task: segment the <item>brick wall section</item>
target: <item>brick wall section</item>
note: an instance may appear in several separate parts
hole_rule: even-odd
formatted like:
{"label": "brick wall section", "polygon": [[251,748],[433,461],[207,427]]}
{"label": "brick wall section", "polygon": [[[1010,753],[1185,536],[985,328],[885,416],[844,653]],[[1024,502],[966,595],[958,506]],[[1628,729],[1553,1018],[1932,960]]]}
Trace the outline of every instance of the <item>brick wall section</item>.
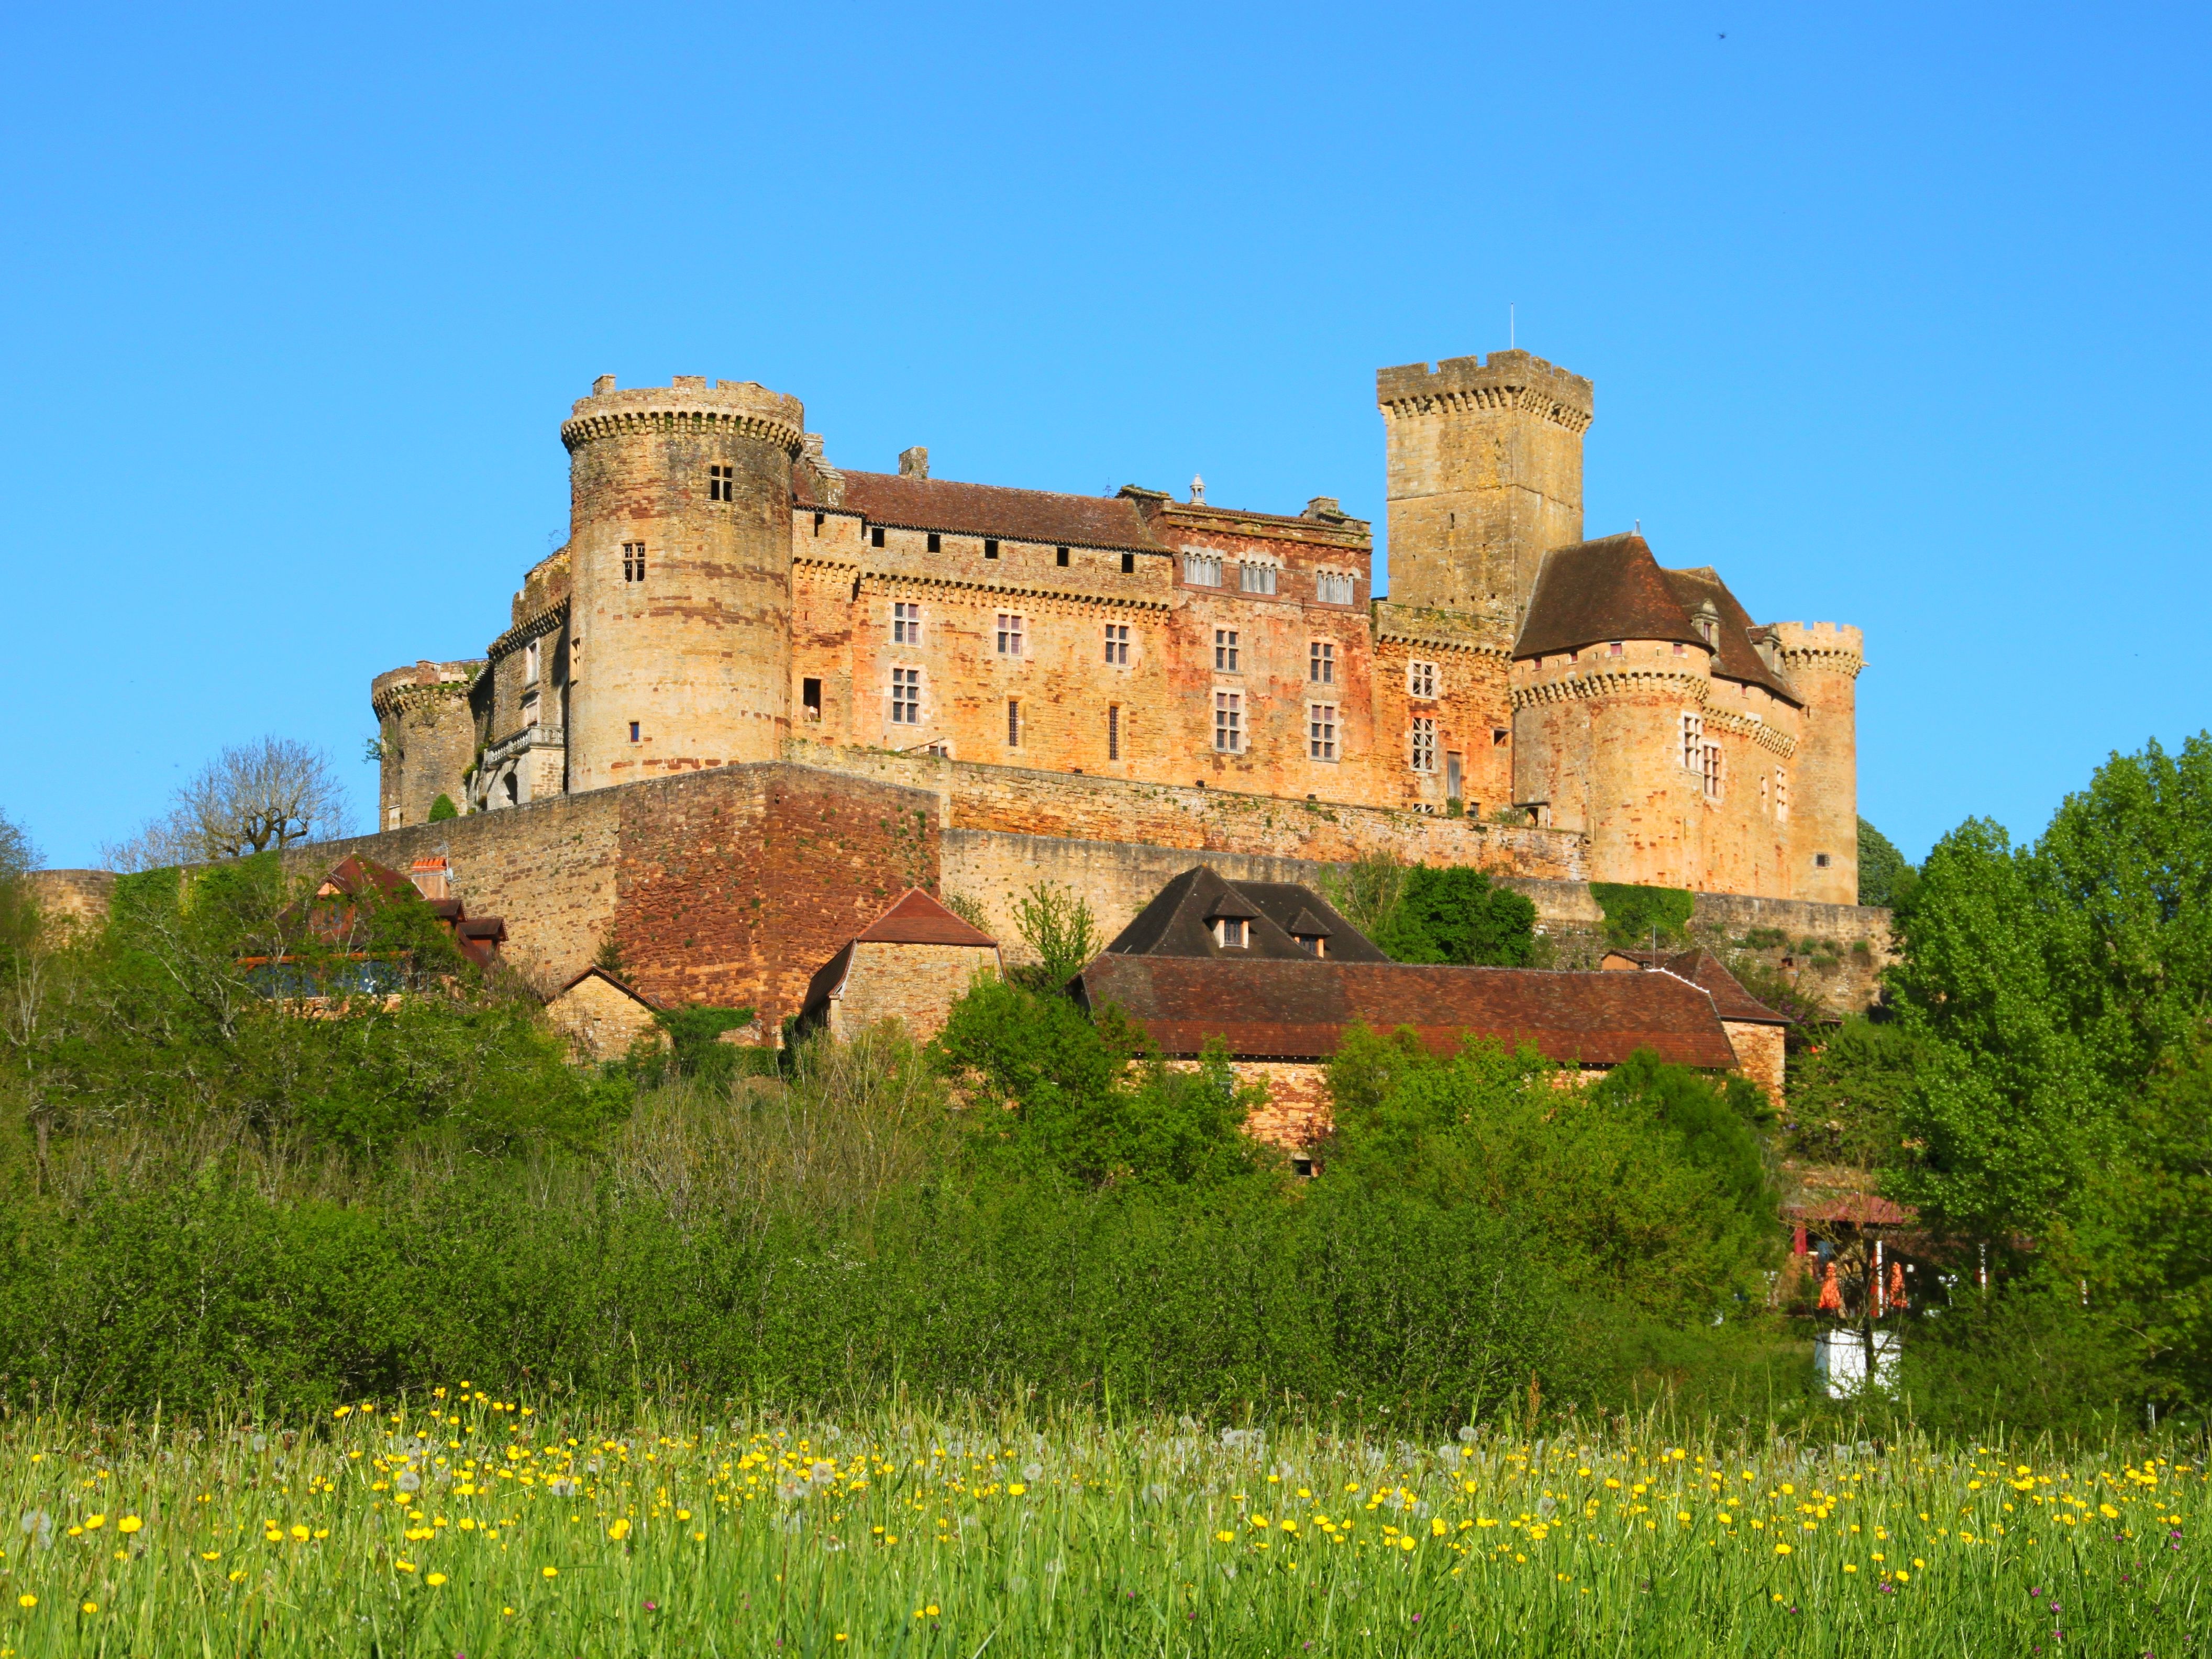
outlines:
{"label": "brick wall section", "polygon": [[966,993],[978,974],[997,974],[999,953],[988,948],[866,941],[856,945],[842,995],[830,1005],[830,1030],[839,1041],[851,1041],[873,1024],[887,1019],[897,1019],[912,1039],[924,1042],[943,1028],[953,1002]]}
{"label": "brick wall section", "polygon": [[614,928],[628,978],[642,994],[665,1005],[698,1002],[757,1008],[768,1029],[799,1010],[811,975],[909,885],[934,889],[938,883],[939,836],[933,799],[926,793],[773,763],[728,768],[610,792],[620,811]]}

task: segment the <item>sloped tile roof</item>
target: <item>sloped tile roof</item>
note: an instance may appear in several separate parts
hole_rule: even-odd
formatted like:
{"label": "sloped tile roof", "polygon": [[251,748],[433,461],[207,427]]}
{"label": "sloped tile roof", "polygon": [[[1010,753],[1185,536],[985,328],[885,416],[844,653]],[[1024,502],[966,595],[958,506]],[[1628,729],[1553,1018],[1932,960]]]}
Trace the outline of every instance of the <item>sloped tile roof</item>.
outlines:
{"label": "sloped tile roof", "polygon": [[854,938],[855,942],[936,945],[992,948],[995,940],[955,915],[923,890],[912,887]]}
{"label": "sloped tile roof", "polygon": [[[860,514],[872,524],[1033,543],[1165,553],[1170,550],[1152,535],[1135,501],[1123,496],[1096,497],[882,473],[845,471],[842,510]],[[817,505],[804,467],[794,470],[795,495],[802,505]]]}
{"label": "sloped tile roof", "polygon": [[[1325,932],[1330,959],[1382,963],[1388,959],[1316,892],[1296,884],[1230,882],[1210,866],[1199,864],[1173,878],[1106,948],[1108,954],[1255,960],[1312,961],[1293,933]],[[1249,917],[1245,947],[1224,948],[1215,942],[1209,919],[1219,914]],[[1326,928],[1299,928],[1295,925],[1301,917],[1326,922]]]}
{"label": "sloped tile roof", "polygon": [[1097,958],[1080,976],[1083,994],[1092,1006],[1117,1003],[1170,1054],[1197,1054],[1210,1038],[1221,1038],[1232,1054],[1254,1058],[1319,1060],[1334,1054],[1347,1030],[1361,1022],[1382,1033],[1409,1026],[1432,1052],[1455,1053],[1467,1036],[1531,1045],[1547,1058],[1565,1064],[1612,1066],[1647,1047],[1668,1061],[1708,1069],[1731,1069],[1738,1061],[1709,994],[1684,980],[1662,973],[1563,973],[1510,969],[1420,966],[1328,960],[1253,960],[1107,954]]}
{"label": "sloped tile roof", "polygon": [[1633,962],[1641,969],[1662,970],[1698,986],[1711,997],[1719,1018],[1732,1022],[1785,1025],[1796,1024],[1795,1019],[1755,1000],[1711,952],[1699,948],[1674,952],[1616,949],[1607,951],[1608,957],[1620,957]]}

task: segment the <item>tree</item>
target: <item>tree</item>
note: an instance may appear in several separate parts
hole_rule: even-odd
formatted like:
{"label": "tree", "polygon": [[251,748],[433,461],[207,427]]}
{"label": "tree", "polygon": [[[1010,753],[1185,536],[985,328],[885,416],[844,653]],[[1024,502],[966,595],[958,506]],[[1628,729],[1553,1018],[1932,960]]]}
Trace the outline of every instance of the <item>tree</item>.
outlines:
{"label": "tree", "polygon": [[1690,942],[1687,927],[1694,914],[1694,896],[1686,890],[1656,886],[1593,882],[1589,891],[1604,915],[1607,941],[1614,946],[1632,949],[1686,948]]}
{"label": "tree", "polygon": [[459,816],[458,809],[449,795],[442,792],[436,796],[428,810],[428,822],[435,823],[453,819]]}
{"label": "tree", "polygon": [[1036,963],[1017,971],[1017,977],[1037,991],[1059,992],[1097,955],[1102,944],[1088,901],[1064,885],[1041,881],[1029,889],[1017,905],[1016,921],[1022,938],[1039,959]]}
{"label": "tree", "polygon": [[1857,819],[1858,902],[1862,905],[1896,908],[1906,902],[1917,882],[1919,872],[1876,827],[1862,817]]}
{"label": "tree", "polygon": [[1371,941],[1379,941],[1391,925],[1405,893],[1410,866],[1388,849],[1365,853],[1352,862],[1324,871],[1319,881],[1323,893],[1353,927]]}
{"label": "tree", "polygon": [[1493,887],[1486,874],[1468,866],[1435,868],[1419,865],[1406,872],[1402,893],[1376,943],[1393,959],[1401,963],[1465,965],[1525,966],[1534,952],[1534,907],[1529,899],[1508,889]]}
{"label": "tree", "polygon": [[1884,1182],[1944,1225],[1990,1240],[2033,1239],[2040,1272],[2104,1298],[2138,1340],[2137,1362],[2157,1368],[2159,1389],[2212,1393],[2212,1328],[2195,1308],[2206,1277],[2199,1236],[2207,1153],[2205,1024],[2212,1007],[2212,735],[2198,734],[2172,756],[2154,743],[2136,756],[2115,756],[2058,809],[2039,842],[2016,848],[1997,825],[1972,820],[1936,844],[1898,922],[1902,957],[1887,978],[1900,1025],[1927,1045],[1898,1110],[1902,1139],[1918,1143],[1916,1157]]}
{"label": "tree", "polygon": [[344,832],[345,793],[324,752],[292,739],[266,737],[258,743],[228,748],[175,794],[169,811],[125,841],[102,848],[102,856],[112,869],[131,872],[235,859],[305,842],[331,839]]}

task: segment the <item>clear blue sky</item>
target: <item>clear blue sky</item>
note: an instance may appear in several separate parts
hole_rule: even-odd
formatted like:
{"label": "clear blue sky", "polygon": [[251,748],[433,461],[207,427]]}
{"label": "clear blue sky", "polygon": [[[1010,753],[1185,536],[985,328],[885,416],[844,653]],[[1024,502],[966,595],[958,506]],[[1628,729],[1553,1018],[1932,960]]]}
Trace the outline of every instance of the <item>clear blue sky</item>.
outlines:
{"label": "clear blue sky", "polygon": [[276,732],[326,745],[373,817],[368,679],[402,661],[476,654],[504,624],[511,590],[566,523],[560,419],[595,374],[751,378],[802,398],[835,462],[875,469],[923,442],[939,476],[1088,492],[1206,477],[1214,501],[1289,512],[1318,492],[1382,518],[1376,367],[1500,348],[1513,303],[1522,344],[1597,382],[1586,477],[1590,533],[1642,525],[1665,563],[1717,565],[1756,617],[1860,623],[1862,808],[1912,854],[1972,813],[2030,835],[2106,754],[2206,725],[2207,306],[2208,14],[2195,8],[1747,4],[1670,6],[763,7],[9,8],[0,22],[0,322],[14,392],[0,401],[0,475],[9,506],[0,802],[58,865],[87,863],[221,745]]}

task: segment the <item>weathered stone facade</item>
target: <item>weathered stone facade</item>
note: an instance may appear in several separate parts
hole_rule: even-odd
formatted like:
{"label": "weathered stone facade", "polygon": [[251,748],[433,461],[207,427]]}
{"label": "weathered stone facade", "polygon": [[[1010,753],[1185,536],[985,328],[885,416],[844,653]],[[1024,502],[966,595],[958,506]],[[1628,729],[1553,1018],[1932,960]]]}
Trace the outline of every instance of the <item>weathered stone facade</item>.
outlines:
{"label": "weathered stone facade", "polygon": [[[385,737],[381,825],[419,823],[439,793],[481,812],[688,771],[781,759],[936,788],[946,827],[1332,859],[1376,845],[1522,878],[1626,881],[1841,903],[1856,896],[1854,681],[1863,659],[1857,630],[1830,624],[1753,626],[1711,570],[1666,571],[1661,600],[1638,609],[1630,586],[1545,609],[1557,572],[1613,543],[1581,544],[1583,437],[1595,409],[1592,384],[1522,351],[1380,372],[1395,596],[1372,594],[1370,528],[1321,495],[1291,515],[1233,510],[1134,487],[1091,498],[933,480],[918,447],[890,475],[831,466],[798,400],[746,382],[622,390],[602,376],[562,428],[571,458],[571,539],[529,573],[485,664],[422,664],[380,678],[374,692]],[[1283,813],[1307,809],[1348,825],[1338,838],[1281,830]],[[1193,808],[1198,791],[1241,805]]]}

